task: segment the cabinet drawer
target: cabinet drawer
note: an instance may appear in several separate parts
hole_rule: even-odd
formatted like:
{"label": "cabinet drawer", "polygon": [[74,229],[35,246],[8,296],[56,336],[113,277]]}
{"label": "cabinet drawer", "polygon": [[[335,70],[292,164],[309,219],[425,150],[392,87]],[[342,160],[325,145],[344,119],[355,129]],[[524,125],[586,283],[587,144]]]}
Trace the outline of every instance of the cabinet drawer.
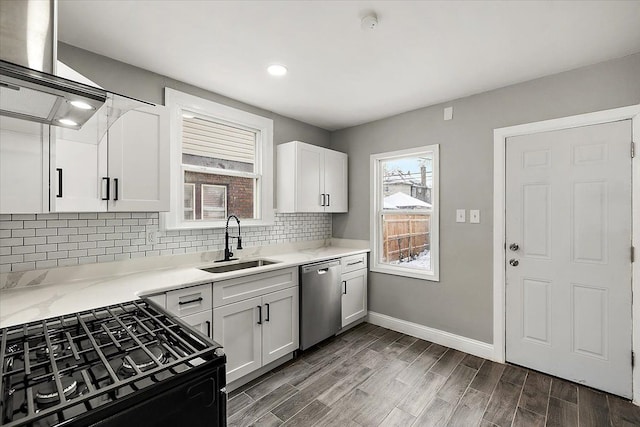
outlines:
{"label": "cabinet drawer", "polygon": [[211,284],[203,284],[205,285],[200,285],[167,292],[166,306],[168,311],[180,317],[192,314],[211,309],[212,307],[212,295]]}
{"label": "cabinet drawer", "polygon": [[343,274],[360,269],[367,268],[367,253],[363,253],[361,254],[353,255],[351,256],[341,258],[342,272]]}
{"label": "cabinet drawer", "polygon": [[166,294],[165,293],[144,297],[144,299],[151,301],[163,308],[166,309]]}
{"label": "cabinet drawer", "polygon": [[298,285],[298,271],[296,267],[236,278],[213,283],[213,303],[214,307],[219,307],[228,304],[237,302],[268,293],[292,287]]}

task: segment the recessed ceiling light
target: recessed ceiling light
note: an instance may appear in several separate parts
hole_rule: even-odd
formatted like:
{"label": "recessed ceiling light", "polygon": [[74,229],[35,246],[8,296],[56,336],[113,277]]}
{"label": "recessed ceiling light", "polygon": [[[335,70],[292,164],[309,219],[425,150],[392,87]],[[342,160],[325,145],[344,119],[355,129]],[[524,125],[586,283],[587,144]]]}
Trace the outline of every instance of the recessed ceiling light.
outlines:
{"label": "recessed ceiling light", "polygon": [[94,107],[87,103],[83,101],[77,100],[73,101],[70,101],[70,104],[79,109],[86,110],[90,110],[94,109]]}
{"label": "recessed ceiling light", "polygon": [[58,119],[59,123],[69,126],[78,126],[78,123],[70,119],[62,118],[64,119]]}
{"label": "recessed ceiling light", "polygon": [[274,76],[283,76],[287,74],[287,69],[284,65],[275,64],[271,65],[267,68],[268,73]]}
{"label": "recessed ceiling light", "polygon": [[182,116],[183,118],[187,119],[191,119],[195,118],[195,116],[191,114],[187,113],[183,113]]}

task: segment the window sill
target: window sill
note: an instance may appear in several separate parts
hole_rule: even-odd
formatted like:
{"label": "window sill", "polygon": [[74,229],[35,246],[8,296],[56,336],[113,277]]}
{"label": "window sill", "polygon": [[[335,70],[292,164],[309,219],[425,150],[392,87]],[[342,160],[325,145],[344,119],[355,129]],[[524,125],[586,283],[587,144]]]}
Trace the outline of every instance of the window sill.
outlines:
{"label": "window sill", "polygon": [[393,267],[375,266],[372,265],[370,269],[371,272],[381,273],[386,274],[417,279],[428,281],[439,282],[439,277],[438,273],[413,271],[409,269],[405,269]]}
{"label": "window sill", "polygon": [[[224,229],[226,226],[226,220],[222,220],[220,221],[212,221],[204,223],[191,223],[169,224],[165,221],[161,221],[161,228],[168,231],[181,230],[193,230],[216,229]],[[242,229],[255,227],[274,226],[275,222],[272,220],[255,220],[241,219],[240,224]],[[234,229],[237,225],[234,219],[228,225]]]}

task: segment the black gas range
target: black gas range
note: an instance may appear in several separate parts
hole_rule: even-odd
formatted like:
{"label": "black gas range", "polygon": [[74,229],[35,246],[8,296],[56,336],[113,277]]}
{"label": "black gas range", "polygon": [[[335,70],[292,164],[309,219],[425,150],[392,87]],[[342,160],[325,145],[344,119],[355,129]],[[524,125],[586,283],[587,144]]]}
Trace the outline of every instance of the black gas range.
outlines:
{"label": "black gas range", "polygon": [[152,304],[142,300],[125,303],[0,329],[0,425],[5,426],[179,426],[226,426],[225,356],[220,346]]}

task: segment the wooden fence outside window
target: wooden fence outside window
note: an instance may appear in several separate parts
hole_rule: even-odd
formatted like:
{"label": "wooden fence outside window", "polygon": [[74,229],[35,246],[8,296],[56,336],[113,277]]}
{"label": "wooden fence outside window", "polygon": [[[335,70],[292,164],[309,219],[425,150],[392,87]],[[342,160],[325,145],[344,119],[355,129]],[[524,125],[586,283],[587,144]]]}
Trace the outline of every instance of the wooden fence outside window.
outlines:
{"label": "wooden fence outside window", "polygon": [[385,214],[383,217],[383,259],[386,262],[392,262],[414,257],[425,251],[430,249],[430,214]]}

